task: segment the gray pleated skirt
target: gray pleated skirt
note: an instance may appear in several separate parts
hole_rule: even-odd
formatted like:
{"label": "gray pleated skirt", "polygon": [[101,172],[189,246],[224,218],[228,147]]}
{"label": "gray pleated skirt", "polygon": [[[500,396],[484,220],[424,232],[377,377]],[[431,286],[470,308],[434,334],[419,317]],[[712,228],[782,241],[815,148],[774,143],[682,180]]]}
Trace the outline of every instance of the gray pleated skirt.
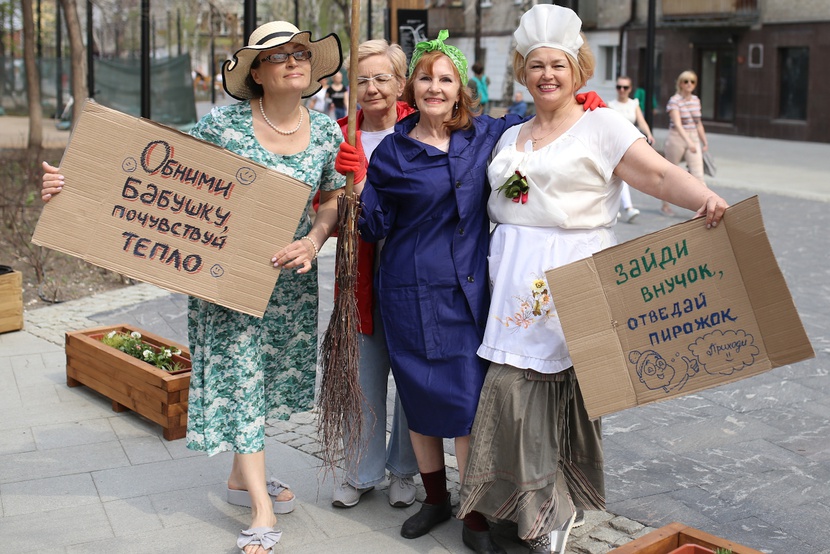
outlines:
{"label": "gray pleated skirt", "polygon": [[474,510],[492,519],[512,521],[517,524],[520,538],[527,540],[541,536],[561,526],[576,509],[605,510],[603,462],[600,420],[592,421],[588,418],[579,387],[572,368],[556,374],[543,374],[493,362],[488,370],[472,430],[469,457],[461,490],[461,506],[458,513],[459,519]]}

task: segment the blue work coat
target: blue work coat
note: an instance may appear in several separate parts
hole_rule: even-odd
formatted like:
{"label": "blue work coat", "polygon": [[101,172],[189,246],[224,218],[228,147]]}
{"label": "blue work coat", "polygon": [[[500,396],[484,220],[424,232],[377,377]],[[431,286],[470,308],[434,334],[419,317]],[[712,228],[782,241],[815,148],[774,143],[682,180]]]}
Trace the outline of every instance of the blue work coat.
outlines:
{"label": "blue work coat", "polygon": [[[363,239],[372,242],[385,238],[376,279],[376,287],[392,365],[402,402],[412,429],[431,436],[462,436],[469,432],[487,364],[475,356],[485,328],[489,299],[487,272],[489,225],[486,207],[490,189],[486,172],[490,153],[505,129],[522,121],[517,115],[495,120],[487,116],[475,117],[473,128],[452,132],[448,153],[410,138],[408,134],[420,118],[417,112],[397,123],[394,133],[383,140],[373,153],[362,198],[363,206],[359,227]],[[430,405],[426,398],[442,395],[449,406]],[[437,425],[442,433],[431,423],[437,415],[449,425]],[[425,418],[422,422],[413,411],[423,413]]]}

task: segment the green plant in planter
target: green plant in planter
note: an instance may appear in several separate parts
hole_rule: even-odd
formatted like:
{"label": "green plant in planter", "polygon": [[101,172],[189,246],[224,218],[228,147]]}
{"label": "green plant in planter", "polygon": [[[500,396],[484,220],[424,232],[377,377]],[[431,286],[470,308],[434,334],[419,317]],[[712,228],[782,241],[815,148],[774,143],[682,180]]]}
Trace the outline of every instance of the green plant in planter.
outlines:
{"label": "green plant in planter", "polygon": [[733,551],[731,550],[718,547],[715,550],[715,554],[733,554]]}
{"label": "green plant in planter", "polygon": [[150,364],[164,371],[172,372],[184,369],[179,363],[173,360],[173,355],[181,355],[181,350],[174,348],[160,348],[143,341],[140,333],[136,331],[128,333],[112,331],[100,338],[103,343],[119,350],[135,358]]}

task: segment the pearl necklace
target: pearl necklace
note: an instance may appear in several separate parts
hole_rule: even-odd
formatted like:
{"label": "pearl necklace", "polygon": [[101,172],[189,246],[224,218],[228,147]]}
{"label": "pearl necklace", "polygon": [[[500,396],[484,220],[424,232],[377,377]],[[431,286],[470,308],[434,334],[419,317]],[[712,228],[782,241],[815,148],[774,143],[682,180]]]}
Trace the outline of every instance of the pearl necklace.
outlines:
{"label": "pearl necklace", "polygon": [[273,130],[282,135],[291,135],[297,132],[300,128],[303,122],[304,118],[302,108],[300,108],[300,116],[297,125],[293,130],[289,131],[284,131],[278,128],[270,121],[265,112],[263,105],[263,100],[261,96],[259,99],[259,105],[261,114],[264,120]]}

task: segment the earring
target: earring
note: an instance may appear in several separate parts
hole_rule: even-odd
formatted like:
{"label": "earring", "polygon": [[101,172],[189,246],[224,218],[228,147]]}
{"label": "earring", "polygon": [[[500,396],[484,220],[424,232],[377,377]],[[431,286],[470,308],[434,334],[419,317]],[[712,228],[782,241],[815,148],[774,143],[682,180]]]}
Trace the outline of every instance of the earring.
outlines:
{"label": "earring", "polygon": [[458,101],[456,101],[454,105],[454,110],[457,111],[458,109]]}

